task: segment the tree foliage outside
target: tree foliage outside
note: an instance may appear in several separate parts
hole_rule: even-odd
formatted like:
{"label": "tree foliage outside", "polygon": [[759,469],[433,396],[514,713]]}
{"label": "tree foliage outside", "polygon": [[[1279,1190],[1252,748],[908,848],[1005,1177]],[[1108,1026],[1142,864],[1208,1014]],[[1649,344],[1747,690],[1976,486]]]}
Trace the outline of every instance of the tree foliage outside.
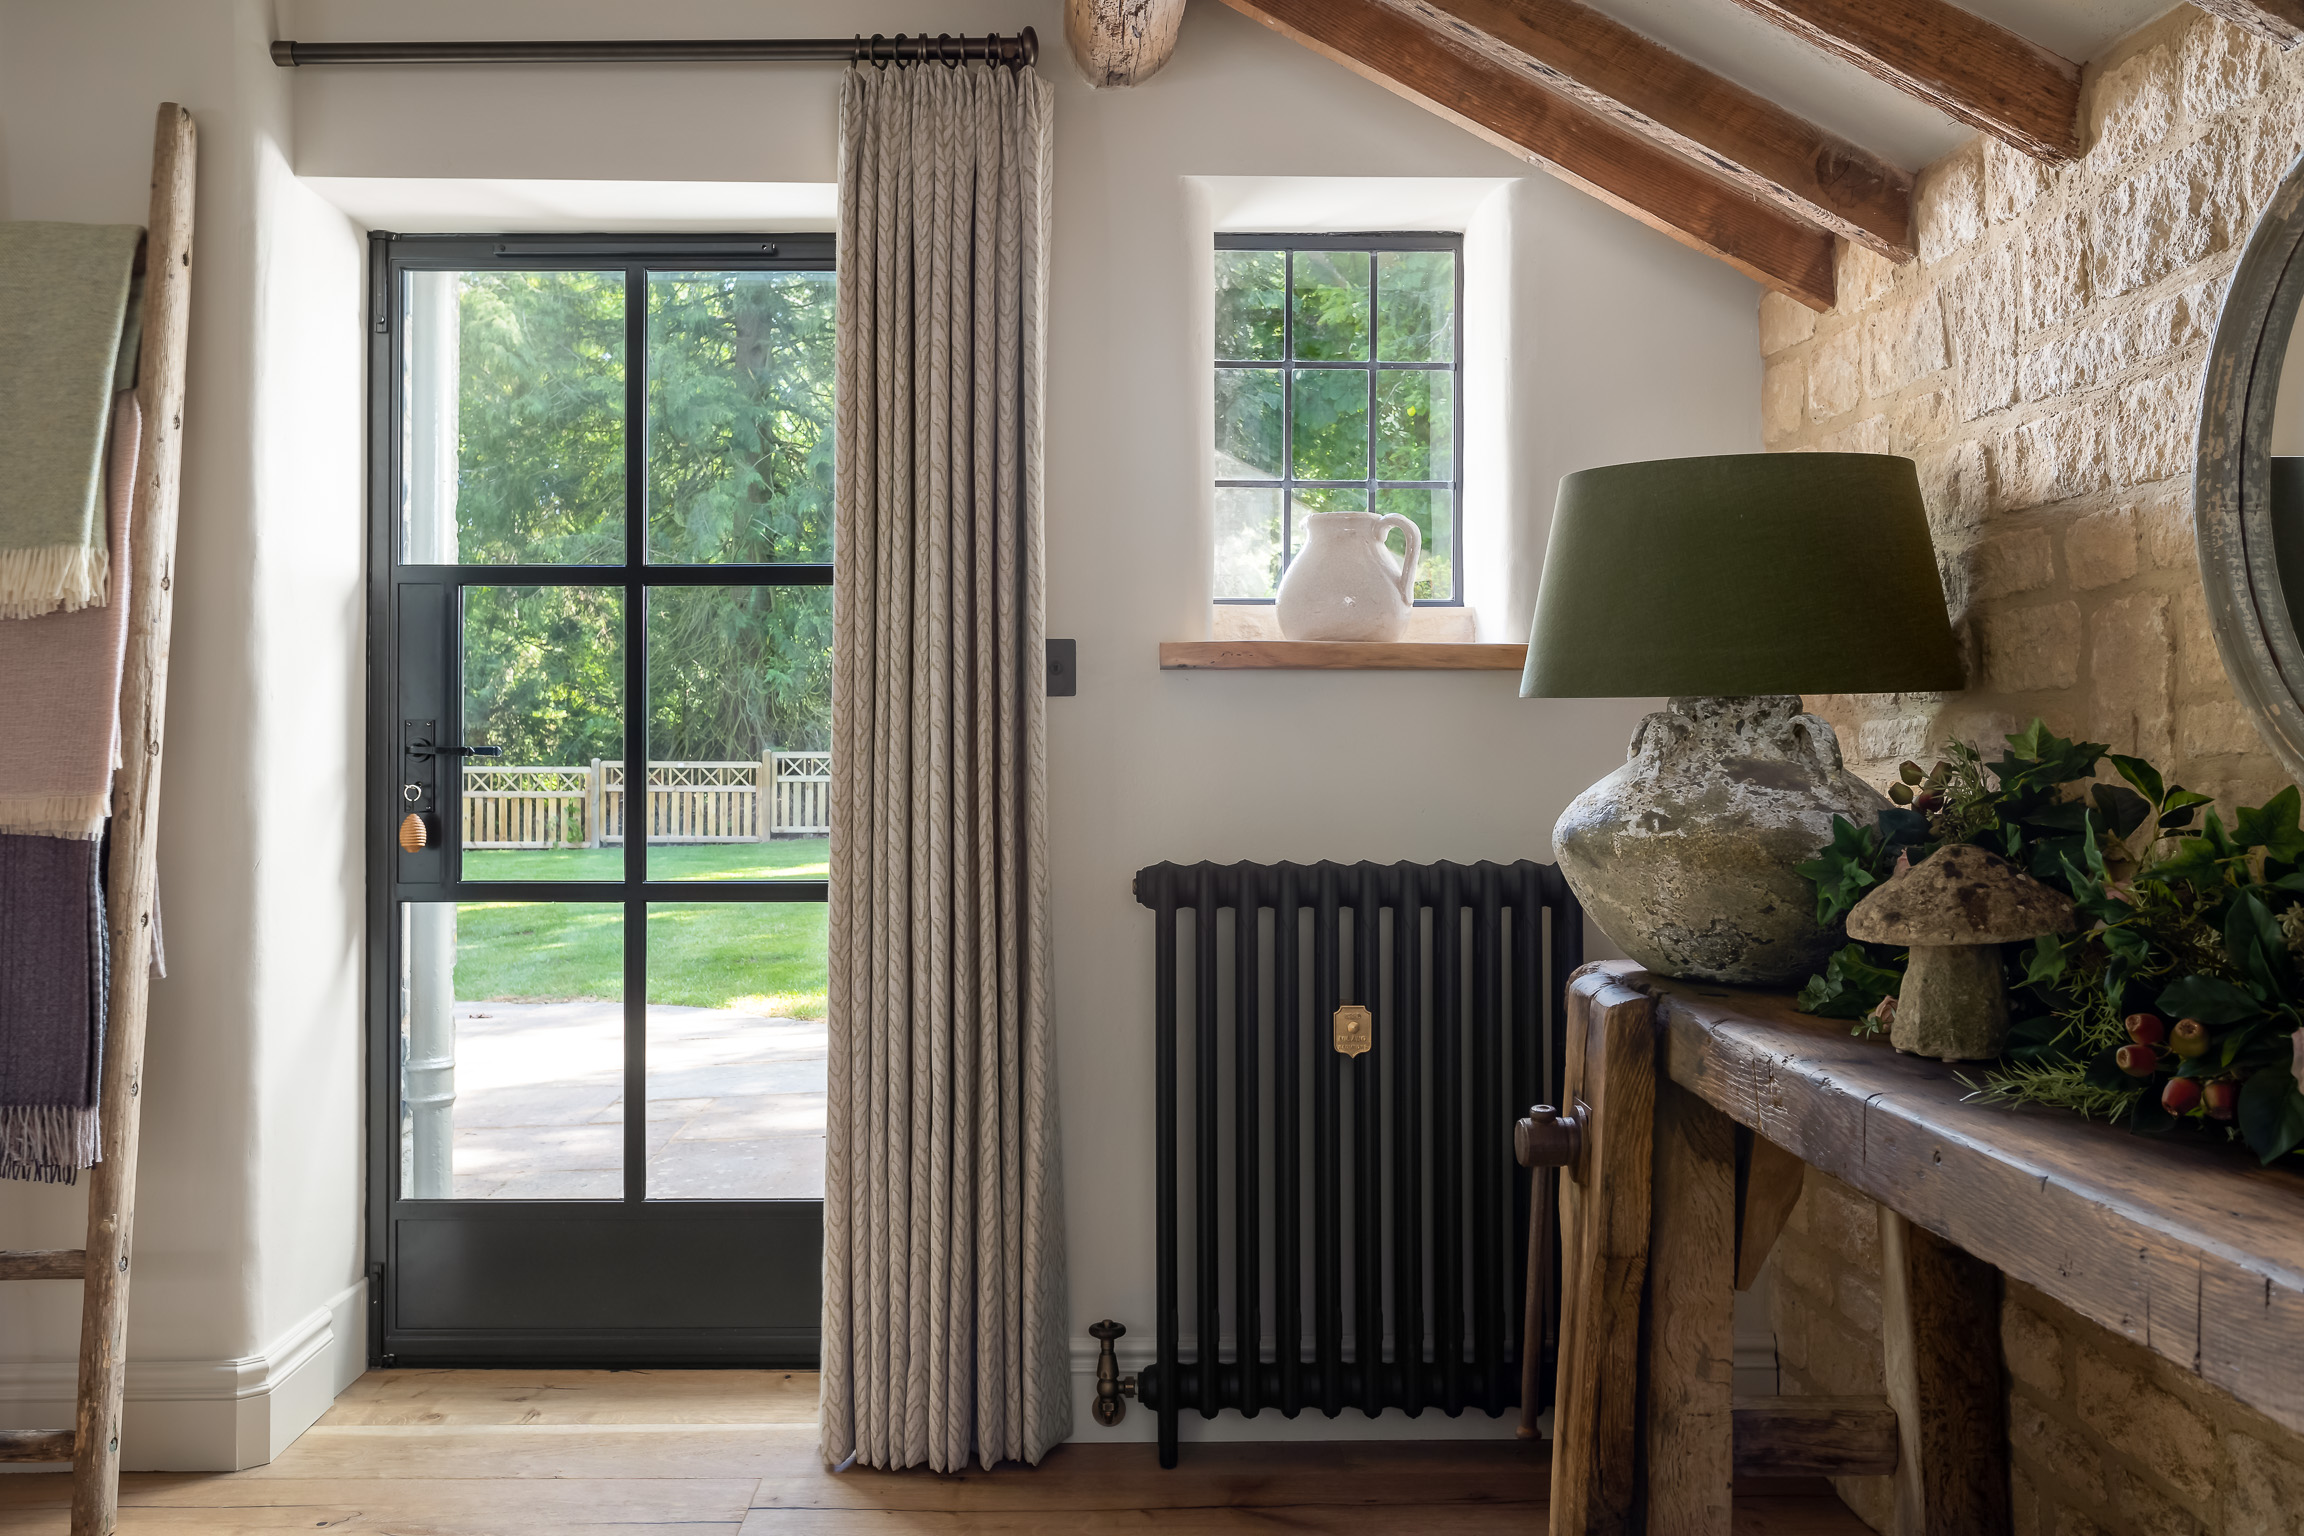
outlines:
{"label": "tree foliage outside", "polygon": [[[647,556],[657,564],[827,562],[832,558],[833,273],[825,272],[652,273],[647,284]],[[625,281],[622,272],[481,272],[458,273],[458,558],[463,564],[621,564],[625,545]],[[831,614],[829,589],[736,585],[654,589],[646,617],[650,756],[686,760],[747,760],[773,750],[821,750],[829,745]],[[467,739],[504,747],[506,763],[573,765],[623,755],[623,597],[618,589],[559,586],[467,588],[464,606],[464,698]]]}

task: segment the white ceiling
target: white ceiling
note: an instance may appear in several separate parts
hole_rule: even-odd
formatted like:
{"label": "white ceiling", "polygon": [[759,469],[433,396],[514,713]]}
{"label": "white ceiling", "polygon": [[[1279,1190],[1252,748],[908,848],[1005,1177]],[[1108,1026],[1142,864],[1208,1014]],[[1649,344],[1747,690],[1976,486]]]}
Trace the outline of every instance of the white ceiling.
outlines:
{"label": "white ceiling", "polygon": [[[1914,170],[1956,147],[1972,130],[1855,68],[1808,45],[1729,0],[1589,0],[1600,9],[1664,45],[1904,167]],[[2170,0],[1965,0],[1964,7],[2075,61],[2085,63],[2111,43],[2171,8]]]}

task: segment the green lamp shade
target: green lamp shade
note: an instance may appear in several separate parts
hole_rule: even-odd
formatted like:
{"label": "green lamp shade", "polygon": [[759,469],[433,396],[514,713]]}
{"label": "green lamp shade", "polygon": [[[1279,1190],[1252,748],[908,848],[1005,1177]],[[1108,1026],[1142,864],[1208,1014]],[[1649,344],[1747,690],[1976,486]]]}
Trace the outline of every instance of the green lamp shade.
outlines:
{"label": "green lamp shade", "polygon": [[1582,470],[1561,480],[1521,689],[1525,697],[1624,697],[1936,691],[1963,687],[1915,468],[1908,458],[1868,454],[1782,453],[1661,460]]}

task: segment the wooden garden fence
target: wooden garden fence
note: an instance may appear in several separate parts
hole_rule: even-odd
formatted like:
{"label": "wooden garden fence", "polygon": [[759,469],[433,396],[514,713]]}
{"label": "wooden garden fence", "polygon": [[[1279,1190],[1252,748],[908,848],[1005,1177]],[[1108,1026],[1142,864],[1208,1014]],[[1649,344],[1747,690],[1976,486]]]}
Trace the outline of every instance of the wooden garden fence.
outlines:
{"label": "wooden garden fence", "polygon": [[[646,796],[646,835],[652,843],[722,843],[765,841],[778,836],[829,835],[831,758],[829,752],[772,752],[755,761],[651,761]],[[585,767],[466,765],[463,799],[463,847],[479,849],[531,849],[620,845],[627,826],[625,770],[621,762],[594,760]]]}

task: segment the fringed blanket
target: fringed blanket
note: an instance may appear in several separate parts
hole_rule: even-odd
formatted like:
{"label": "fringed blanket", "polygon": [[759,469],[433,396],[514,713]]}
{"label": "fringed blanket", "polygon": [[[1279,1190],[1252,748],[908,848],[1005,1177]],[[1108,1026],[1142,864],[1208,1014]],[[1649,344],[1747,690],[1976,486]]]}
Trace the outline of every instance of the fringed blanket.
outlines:
{"label": "fringed blanket", "polygon": [[68,1184],[99,1159],[97,1096],[109,973],[105,910],[99,876],[100,840],[0,835],[0,1177]]}
{"label": "fringed blanket", "polygon": [[31,619],[0,621],[0,696],[6,699],[10,724],[0,730],[0,832],[90,839],[99,835],[108,812],[112,775],[118,760],[118,705],[129,613],[128,523],[140,436],[139,414],[134,393],[122,392],[114,412],[106,491],[108,546],[120,556],[111,562],[105,605]]}
{"label": "fringed blanket", "polygon": [[134,226],[0,222],[0,621],[75,610],[103,603],[109,564],[101,496],[106,428],[111,402],[132,367],[138,307],[130,302],[134,256],[143,231]]}

